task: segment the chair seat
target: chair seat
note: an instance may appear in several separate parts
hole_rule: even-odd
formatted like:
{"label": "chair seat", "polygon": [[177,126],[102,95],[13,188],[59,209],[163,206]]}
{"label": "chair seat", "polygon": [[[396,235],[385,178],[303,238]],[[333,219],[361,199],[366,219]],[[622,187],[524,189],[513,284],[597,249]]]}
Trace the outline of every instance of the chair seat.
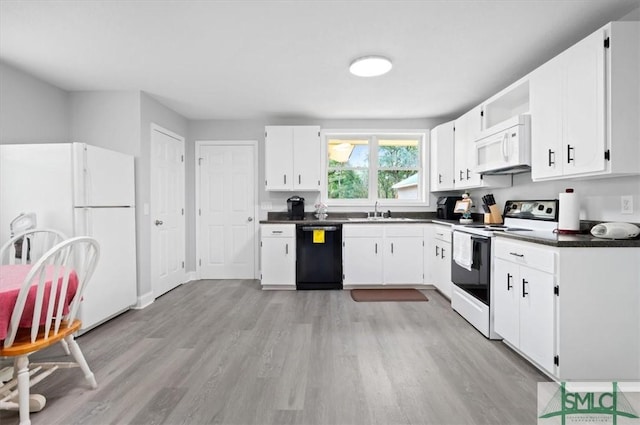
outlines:
{"label": "chair seat", "polygon": [[15,341],[11,347],[3,348],[0,344],[0,356],[13,357],[28,354],[43,349],[60,341],[67,336],[76,332],[80,329],[82,324],[81,320],[74,320],[69,327],[67,321],[62,321],[58,333],[54,335],[50,334],[49,338],[44,339],[44,330],[42,327],[34,343],[31,342],[30,329],[20,329],[16,335]]}

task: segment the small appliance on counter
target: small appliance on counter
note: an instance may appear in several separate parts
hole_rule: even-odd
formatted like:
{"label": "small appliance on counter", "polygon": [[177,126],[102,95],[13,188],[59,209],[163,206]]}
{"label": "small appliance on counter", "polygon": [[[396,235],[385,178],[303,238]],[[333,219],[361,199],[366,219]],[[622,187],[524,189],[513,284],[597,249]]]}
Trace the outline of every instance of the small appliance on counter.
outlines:
{"label": "small appliance on counter", "polygon": [[447,196],[445,197],[439,197],[437,201],[437,218],[447,220],[457,220],[463,215],[459,213],[453,213],[457,202],[463,199],[461,196]]}
{"label": "small appliance on counter", "polygon": [[297,196],[293,196],[288,199],[287,202],[288,220],[304,220],[304,198]]}
{"label": "small appliance on counter", "polygon": [[630,223],[618,222],[611,222],[609,223],[601,223],[594,226],[590,232],[595,237],[607,239],[630,239],[634,238],[640,234],[640,228],[636,225]]}

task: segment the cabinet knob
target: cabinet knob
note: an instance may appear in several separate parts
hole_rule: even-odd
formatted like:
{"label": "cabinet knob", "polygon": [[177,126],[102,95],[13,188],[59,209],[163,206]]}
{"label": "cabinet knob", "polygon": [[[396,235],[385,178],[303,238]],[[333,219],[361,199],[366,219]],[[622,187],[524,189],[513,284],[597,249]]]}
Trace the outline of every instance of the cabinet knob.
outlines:
{"label": "cabinet knob", "polygon": [[161,220],[155,220],[155,224],[156,226],[160,226],[163,225],[163,221]]}

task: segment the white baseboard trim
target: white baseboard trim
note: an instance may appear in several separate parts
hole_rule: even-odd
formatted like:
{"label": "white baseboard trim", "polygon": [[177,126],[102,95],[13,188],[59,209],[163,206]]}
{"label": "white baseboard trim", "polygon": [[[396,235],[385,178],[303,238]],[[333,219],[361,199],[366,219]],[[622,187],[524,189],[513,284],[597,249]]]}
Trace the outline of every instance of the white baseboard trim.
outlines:
{"label": "white baseboard trim", "polygon": [[143,309],[150,305],[154,302],[154,298],[153,293],[154,292],[150,291],[149,292],[141,296],[137,296],[137,303],[131,308],[136,309]]}
{"label": "white baseboard trim", "polygon": [[196,271],[190,271],[186,273],[186,275],[187,281],[184,283],[197,280],[198,279]]}

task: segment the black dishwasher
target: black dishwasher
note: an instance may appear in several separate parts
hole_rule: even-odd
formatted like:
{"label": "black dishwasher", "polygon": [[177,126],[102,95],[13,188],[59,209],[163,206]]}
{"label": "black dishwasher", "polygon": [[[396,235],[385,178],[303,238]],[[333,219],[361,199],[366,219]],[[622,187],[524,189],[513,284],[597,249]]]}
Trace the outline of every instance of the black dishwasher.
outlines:
{"label": "black dishwasher", "polygon": [[296,224],[296,286],[298,290],[342,289],[342,224],[320,225]]}

